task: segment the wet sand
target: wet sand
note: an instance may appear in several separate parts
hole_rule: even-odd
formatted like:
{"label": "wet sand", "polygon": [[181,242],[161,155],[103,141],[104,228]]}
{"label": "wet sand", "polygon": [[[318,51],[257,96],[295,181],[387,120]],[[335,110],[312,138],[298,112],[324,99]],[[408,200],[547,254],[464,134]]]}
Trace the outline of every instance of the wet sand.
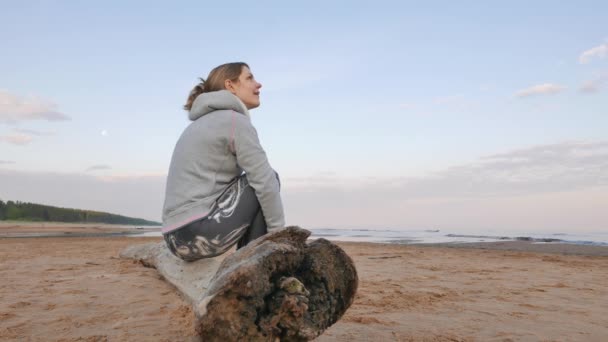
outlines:
{"label": "wet sand", "polygon": [[532,252],[558,254],[569,255],[604,256],[608,256],[608,246],[586,245],[563,243],[539,243],[523,241],[501,241],[497,242],[487,242],[465,243],[449,243],[427,244],[417,244],[414,246],[427,247],[465,248],[494,250]]}
{"label": "wet sand", "polygon": [[[317,340],[322,341],[603,341],[608,335],[608,259],[595,249],[576,248],[577,255],[567,255],[569,246],[555,247],[550,251],[539,249],[540,245],[521,242],[508,247],[515,250],[499,250],[505,245],[474,248],[358,243],[338,243],[354,260],[359,273],[360,285],[355,301],[344,317]],[[118,258],[118,252],[129,244],[157,241],[161,238],[101,237],[0,238],[0,336],[3,341],[197,341],[191,310],[174,289],[160,278],[154,269],[146,268],[135,262]]]}

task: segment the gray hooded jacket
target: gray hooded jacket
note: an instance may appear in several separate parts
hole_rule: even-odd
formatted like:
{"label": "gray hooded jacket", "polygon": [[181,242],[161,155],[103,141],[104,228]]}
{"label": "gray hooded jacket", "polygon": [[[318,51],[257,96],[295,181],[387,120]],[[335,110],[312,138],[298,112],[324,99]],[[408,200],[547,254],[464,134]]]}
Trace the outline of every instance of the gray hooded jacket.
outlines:
{"label": "gray hooded jacket", "polygon": [[195,100],[189,114],[189,119],[193,121],[184,131],[175,146],[167,179],[165,200],[163,211],[163,233],[165,234],[206,216],[211,208],[215,200],[233,179],[245,171],[250,185],[255,191],[265,218],[268,229],[283,227],[285,223],[281,198],[279,192],[279,182],[258,139],[257,133],[251,122],[248,111],[240,99],[227,90],[200,94]]}

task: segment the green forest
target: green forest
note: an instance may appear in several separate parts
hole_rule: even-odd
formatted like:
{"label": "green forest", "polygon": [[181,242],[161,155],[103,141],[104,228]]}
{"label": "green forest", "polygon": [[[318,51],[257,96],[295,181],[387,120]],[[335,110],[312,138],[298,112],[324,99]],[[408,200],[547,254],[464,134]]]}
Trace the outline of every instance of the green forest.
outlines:
{"label": "green forest", "polygon": [[5,202],[0,199],[0,220],[29,221],[58,222],[93,223],[121,224],[134,225],[161,225],[160,223],[137,218],[133,218],[104,212],[66,208],[63,208],[18,201],[10,201]]}

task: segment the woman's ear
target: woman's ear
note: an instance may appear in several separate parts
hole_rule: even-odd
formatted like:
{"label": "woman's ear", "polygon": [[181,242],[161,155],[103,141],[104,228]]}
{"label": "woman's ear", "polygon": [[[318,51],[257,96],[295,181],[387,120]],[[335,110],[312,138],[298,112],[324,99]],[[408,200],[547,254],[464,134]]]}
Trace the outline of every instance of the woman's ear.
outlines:
{"label": "woman's ear", "polygon": [[229,79],[226,79],[225,81],[225,85],[224,85],[226,90],[230,91],[231,93],[236,94],[236,89],[233,82]]}

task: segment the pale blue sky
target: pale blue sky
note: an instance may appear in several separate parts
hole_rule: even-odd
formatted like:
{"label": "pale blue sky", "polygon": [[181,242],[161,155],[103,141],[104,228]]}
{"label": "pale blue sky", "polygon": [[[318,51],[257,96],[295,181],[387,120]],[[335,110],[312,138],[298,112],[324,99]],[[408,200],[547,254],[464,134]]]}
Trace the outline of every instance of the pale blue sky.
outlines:
{"label": "pale blue sky", "polygon": [[[0,197],[104,210],[159,220],[164,180],[175,141],[188,122],[181,106],[196,80],[221,62],[246,61],[262,85],[262,106],[251,113],[272,165],[282,174],[288,223],[312,226],[362,226],[406,228],[424,226],[483,227],[504,224],[505,228],[548,229],[563,221],[598,228],[608,227],[608,216],[589,208],[607,206],[608,164],[608,47],[607,2],[597,1],[558,4],[553,1],[467,2],[340,1],[291,4],[283,2],[201,2],[108,1],[97,3],[70,1],[26,1],[0,4],[0,171],[6,172],[0,183]],[[65,179],[84,177],[92,190],[97,182],[137,182],[141,176],[152,177],[143,201],[135,193],[129,202],[119,202],[120,185],[112,192],[82,194],[84,185],[64,184],[65,191],[28,188],[33,178],[53,181],[52,175]],[[526,211],[527,196],[542,196],[539,213],[554,205],[557,211],[588,197],[588,208],[571,216],[508,221]],[[515,201],[495,216],[479,215],[479,202],[469,202],[472,196]],[[512,193],[514,173],[534,192]],[[497,154],[528,164],[495,166]],[[382,199],[390,198],[400,215],[383,215],[387,208]],[[469,190],[447,191],[453,183],[473,183]],[[450,197],[459,209],[447,209],[436,202]],[[480,174],[500,182],[478,187]],[[335,197],[328,205],[344,208],[336,211],[316,204]],[[425,209],[415,215],[407,211],[424,202]],[[540,148],[558,155],[548,163]],[[560,174],[553,183],[539,180],[556,172]],[[432,213],[445,208],[447,218],[439,219]],[[355,200],[374,192],[378,200]],[[453,176],[452,170],[477,170]],[[581,194],[590,190],[600,198]]]}

